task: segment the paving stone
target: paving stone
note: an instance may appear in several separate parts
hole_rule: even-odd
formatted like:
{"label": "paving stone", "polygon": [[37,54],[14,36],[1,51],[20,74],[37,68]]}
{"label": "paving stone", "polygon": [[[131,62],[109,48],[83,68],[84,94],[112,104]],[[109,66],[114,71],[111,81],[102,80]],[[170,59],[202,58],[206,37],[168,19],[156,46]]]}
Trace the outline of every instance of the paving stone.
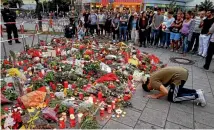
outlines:
{"label": "paving stone", "polygon": [[210,103],[214,104],[214,95],[213,97],[212,93],[208,93],[210,94],[204,94],[205,98],[208,103]]}
{"label": "paving stone", "polygon": [[166,121],[166,124],[165,129],[189,129],[189,128],[176,124],[168,121]]}
{"label": "paving stone", "polygon": [[156,110],[162,111],[167,113],[169,109],[170,103],[169,101],[165,100],[153,99],[149,99],[148,103],[147,103],[146,107],[149,108]]}
{"label": "paving stone", "polygon": [[145,107],[146,106],[146,102],[143,101],[142,98],[137,98],[133,97],[130,101],[132,104],[133,108],[137,109],[142,111]]}
{"label": "paving stone", "polygon": [[206,86],[206,87],[195,84],[193,84],[193,89],[203,89],[203,90],[205,94],[210,93],[212,93],[212,91],[210,87]]}
{"label": "paving stone", "polygon": [[181,111],[193,114],[193,102],[191,101],[184,101],[186,102],[176,103],[171,103],[170,109]]}
{"label": "paving stone", "polygon": [[195,129],[214,129],[214,127],[213,127],[206,125],[196,122],[195,123]]}
{"label": "paving stone", "polygon": [[162,127],[164,127],[167,116],[167,113],[160,111],[155,110],[147,108],[145,108],[142,114],[143,115],[141,115],[139,120],[140,120],[156,125]]}
{"label": "paving stone", "polygon": [[149,123],[139,120],[138,121],[135,127],[133,128],[136,129],[163,129],[160,127]]}
{"label": "paving stone", "polygon": [[208,79],[214,79],[214,73],[212,72],[207,72],[207,75]]}
{"label": "paving stone", "polygon": [[117,117],[111,119],[117,121],[118,122],[122,122],[120,123],[127,124],[129,126],[134,127],[137,122],[137,121],[139,118],[141,114],[141,113],[128,109],[125,109],[126,114],[125,117],[121,117],[117,118]]}
{"label": "paving stone", "polygon": [[104,126],[110,119],[112,115],[113,114],[107,114],[109,113],[105,112],[105,117],[103,118],[101,118],[99,112],[97,112],[96,117],[97,120],[99,125]]}
{"label": "paving stone", "polygon": [[214,127],[214,114],[212,114],[202,111],[198,112],[194,112],[194,119],[195,121],[200,123],[203,124]]}
{"label": "paving stone", "polygon": [[105,126],[104,125],[103,129],[133,129],[133,128],[124,124],[122,124],[113,120],[109,120]]}
{"label": "paving stone", "polygon": [[203,107],[195,105],[194,106],[194,111],[197,112],[203,111],[208,112],[214,114],[214,104],[208,103],[207,104],[205,107]]}
{"label": "paving stone", "polygon": [[173,122],[174,123],[179,124],[183,126],[185,126],[189,128],[193,128],[193,114],[188,113],[172,109],[170,109],[167,119],[167,121]]}

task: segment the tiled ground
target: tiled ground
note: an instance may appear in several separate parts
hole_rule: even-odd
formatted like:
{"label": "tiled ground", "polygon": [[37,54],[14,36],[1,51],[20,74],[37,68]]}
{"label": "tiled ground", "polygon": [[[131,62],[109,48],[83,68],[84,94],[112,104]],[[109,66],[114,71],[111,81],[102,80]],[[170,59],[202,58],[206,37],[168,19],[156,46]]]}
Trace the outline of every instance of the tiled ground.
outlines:
{"label": "tiled ground", "polygon": [[[143,97],[149,93],[143,91],[141,87],[138,87],[136,92],[131,101],[134,107],[126,109],[127,114],[125,117],[115,118],[111,118],[109,115],[109,118],[104,120],[99,120],[100,127],[104,129],[157,129],[164,128],[173,129],[188,128],[193,129],[191,128],[206,129],[214,129],[214,95],[213,97],[214,91],[214,73],[210,71],[207,72],[200,68],[204,65],[204,59],[197,56],[188,55],[186,58],[188,58],[196,62],[194,65],[185,65],[173,63],[169,61],[169,57],[181,57],[181,55],[177,53],[171,52],[168,50],[162,49],[146,48],[141,48],[141,50],[150,53],[157,55],[163,62],[168,64],[168,66],[183,66],[189,70],[189,78],[184,87],[198,89],[200,88],[204,90],[207,102],[207,106],[203,107],[197,106],[191,101],[179,103],[177,104],[173,103],[169,103],[166,98],[158,99],[150,99]],[[7,51],[10,49],[17,51],[19,51],[23,49],[22,45],[15,44],[11,46],[7,45]],[[210,69],[214,71],[214,63],[212,63]],[[31,44],[32,39],[27,41]],[[0,53],[3,54],[3,51]]]}

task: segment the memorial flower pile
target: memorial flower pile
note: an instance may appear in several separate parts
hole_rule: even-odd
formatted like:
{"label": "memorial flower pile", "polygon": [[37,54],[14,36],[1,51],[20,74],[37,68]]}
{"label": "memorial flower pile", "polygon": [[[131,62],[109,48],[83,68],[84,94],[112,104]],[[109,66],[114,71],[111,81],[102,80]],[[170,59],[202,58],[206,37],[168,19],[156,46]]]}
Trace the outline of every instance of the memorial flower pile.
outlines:
{"label": "memorial flower pile", "polygon": [[[135,91],[136,87],[133,82],[141,80],[142,75],[149,74],[163,67],[165,67],[155,55],[151,55],[146,53],[142,53],[137,49],[122,42],[114,44],[109,42],[105,43],[99,43],[93,39],[89,39],[81,42],[69,40],[65,38],[54,38],[49,44],[43,41],[39,44],[33,47],[28,47],[25,51],[18,53],[11,52],[10,58],[1,61],[1,73],[2,77],[1,82],[1,93],[2,115],[1,119],[2,123],[2,128],[16,129],[20,128],[33,129],[71,128],[94,129],[98,128],[98,119],[104,119],[109,114],[114,118],[124,117],[126,113],[123,107],[128,107],[132,104],[129,102]],[[97,118],[98,116],[102,118]]]}

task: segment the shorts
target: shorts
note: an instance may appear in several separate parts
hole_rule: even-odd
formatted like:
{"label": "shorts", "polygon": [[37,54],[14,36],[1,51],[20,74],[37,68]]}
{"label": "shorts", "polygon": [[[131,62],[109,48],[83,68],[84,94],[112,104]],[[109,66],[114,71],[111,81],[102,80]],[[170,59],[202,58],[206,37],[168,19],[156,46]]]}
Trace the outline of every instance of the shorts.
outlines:
{"label": "shorts", "polygon": [[180,40],[181,35],[179,34],[181,33],[177,33],[171,32],[170,35],[170,40],[175,40],[176,41]]}

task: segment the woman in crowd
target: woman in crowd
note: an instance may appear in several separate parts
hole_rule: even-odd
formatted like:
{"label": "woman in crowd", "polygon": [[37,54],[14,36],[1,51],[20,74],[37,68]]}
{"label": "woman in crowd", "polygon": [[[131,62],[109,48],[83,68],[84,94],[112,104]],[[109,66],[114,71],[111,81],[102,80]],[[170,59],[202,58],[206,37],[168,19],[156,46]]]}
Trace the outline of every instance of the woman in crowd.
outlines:
{"label": "woman in crowd", "polygon": [[106,21],[106,17],[104,13],[102,13],[104,12],[99,10],[98,13],[98,18],[99,20],[98,21],[99,25],[98,23],[99,28],[98,35],[102,35],[102,37],[104,33],[103,33],[105,28],[104,27]]}
{"label": "woman in crowd", "polygon": [[162,25],[162,29],[163,33],[162,38],[162,47],[168,48],[170,44],[170,30],[169,30],[171,26],[175,19],[173,17],[173,13],[174,12],[170,11],[169,10],[168,15],[164,20],[163,24]]}
{"label": "woman in crowd", "polygon": [[116,38],[115,36],[117,35],[117,42],[119,39],[119,26],[120,18],[120,14],[118,14],[120,13],[116,14],[112,21],[112,25],[113,37],[113,42],[115,42]]}
{"label": "woman in crowd", "polygon": [[86,29],[85,31],[85,29],[83,25],[83,22],[80,20],[79,20],[77,28],[77,32],[78,40],[80,40],[80,41],[84,39]]}
{"label": "woman in crowd", "polygon": [[178,45],[178,41],[179,41],[181,36],[180,35],[180,30],[182,26],[183,20],[182,22],[181,15],[179,12],[177,15],[177,19],[175,20],[171,26],[170,41],[171,39],[171,49],[172,47],[171,51],[174,51],[174,49],[177,53]]}
{"label": "woman in crowd", "polygon": [[183,56],[185,56],[188,48],[188,36],[190,32],[190,29],[192,22],[191,16],[192,12],[190,11],[188,11],[185,16],[185,21],[184,19],[183,24],[181,30],[181,36],[183,45],[183,49],[182,50]]}
{"label": "woman in crowd", "polygon": [[110,36],[111,32],[111,26],[112,18],[110,10],[108,13],[107,11],[107,15],[105,25],[105,30],[107,35],[106,35],[109,39],[111,35]]}
{"label": "woman in crowd", "polygon": [[151,45],[152,45],[151,38],[151,32],[152,28],[151,25],[152,27],[153,15],[154,17],[153,11],[150,11],[149,15],[147,16],[148,18],[148,23],[149,25],[147,29],[148,30],[147,33],[148,31],[147,39],[147,43]]}
{"label": "woman in crowd", "polygon": [[148,19],[146,15],[146,14],[145,10],[144,13],[143,11],[139,20],[139,26],[138,24],[139,28],[139,32],[140,42],[140,47],[142,47],[142,44],[146,49],[146,41],[147,33],[147,29],[146,29],[148,25]]}
{"label": "woman in crowd", "polygon": [[136,12],[133,14],[133,18],[131,15],[128,26],[128,30],[131,30],[131,39],[134,43],[136,46],[138,43],[139,33],[138,28],[139,30],[138,26],[139,18],[138,20],[138,15]]}

